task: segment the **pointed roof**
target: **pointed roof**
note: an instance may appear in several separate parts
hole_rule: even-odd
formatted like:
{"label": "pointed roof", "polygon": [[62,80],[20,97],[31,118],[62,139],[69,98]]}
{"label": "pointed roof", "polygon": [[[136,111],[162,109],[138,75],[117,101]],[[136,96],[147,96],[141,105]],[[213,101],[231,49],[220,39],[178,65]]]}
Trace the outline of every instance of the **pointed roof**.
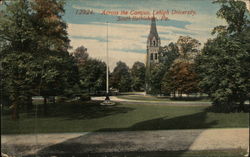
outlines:
{"label": "pointed roof", "polygon": [[150,33],[148,37],[149,40],[150,38],[150,40],[154,37],[157,39],[159,39],[158,32],[157,31],[155,18],[154,15],[151,19],[151,24]]}

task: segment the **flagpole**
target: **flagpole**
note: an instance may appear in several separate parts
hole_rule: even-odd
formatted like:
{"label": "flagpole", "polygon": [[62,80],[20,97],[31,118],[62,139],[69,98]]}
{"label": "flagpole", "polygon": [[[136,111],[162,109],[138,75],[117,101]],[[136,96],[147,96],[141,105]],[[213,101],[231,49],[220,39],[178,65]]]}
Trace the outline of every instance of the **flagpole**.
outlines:
{"label": "flagpole", "polygon": [[107,24],[107,38],[106,53],[107,60],[106,63],[106,96],[105,100],[110,100],[109,95],[109,60],[108,45],[108,22],[106,22]]}

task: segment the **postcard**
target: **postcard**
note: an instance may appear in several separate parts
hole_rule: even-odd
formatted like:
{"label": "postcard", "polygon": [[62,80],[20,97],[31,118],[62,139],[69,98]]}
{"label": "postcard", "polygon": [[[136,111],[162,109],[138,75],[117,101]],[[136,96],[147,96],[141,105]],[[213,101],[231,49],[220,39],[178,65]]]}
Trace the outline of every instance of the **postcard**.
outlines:
{"label": "postcard", "polygon": [[155,1],[143,0],[0,0],[0,26],[1,116],[1,157],[74,157],[78,156],[95,157],[182,157],[205,156],[210,157],[221,156],[230,157],[249,156],[249,114],[250,74],[249,70],[250,62],[250,0],[161,0]]}

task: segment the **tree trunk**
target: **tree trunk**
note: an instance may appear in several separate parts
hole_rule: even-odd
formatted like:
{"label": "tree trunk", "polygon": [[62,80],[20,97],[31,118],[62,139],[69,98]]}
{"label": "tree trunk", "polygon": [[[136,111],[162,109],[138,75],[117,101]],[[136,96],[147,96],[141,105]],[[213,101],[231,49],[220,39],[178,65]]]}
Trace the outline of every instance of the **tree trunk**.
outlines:
{"label": "tree trunk", "polygon": [[55,104],[55,96],[53,96],[53,104]]}
{"label": "tree trunk", "polygon": [[29,96],[27,102],[27,113],[30,113],[32,109],[33,105],[32,104],[32,96]]}
{"label": "tree trunk", "polygon": [[44,110],[44,115],[47,115],[47,109],[48,111],[47,102],[47,97],[44,97],[44,108],[43,112]]}
{"label": "tree trunk", "polygon": [[244,101],[241,101],[239,105],[239,112],[244,111]]}
{"label": "tree trunk", "polygon": [[19,119],[19,108],[18,110],[19,107],[17,103],[15,102],[13,102],[12,109],[12,119],[15,120]]}

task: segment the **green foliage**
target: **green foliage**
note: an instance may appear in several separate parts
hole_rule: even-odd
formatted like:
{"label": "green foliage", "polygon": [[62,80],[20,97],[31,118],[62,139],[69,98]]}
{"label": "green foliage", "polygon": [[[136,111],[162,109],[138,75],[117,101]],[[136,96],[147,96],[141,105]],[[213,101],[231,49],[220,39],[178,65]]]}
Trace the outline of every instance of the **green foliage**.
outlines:
{"label": "green foliage", "polygon": [[179,48],[179,56],[180,54],[179,58],[186,60],[190,60],[192,57],[192,55],[195,55],[198,51],[199,53],[199,49],[198,49],[201,44],[198,40],[193,38],[189,36],[180,36],[178,40],[177,39],[177,44]]}
{"label": "green foliage", "polygon": [[82,94],[84,92],[92,93],[96,93],[99,91],[105,90],[105,85],[106,77],[105,79],[106,73],[106,65],[105,63],[101,61],[96,59],[90,58],[87,52],[87,49],[83,46],[79,46],[81,47],[76,48],[73,54],[74,59],[76,62],[78,70],[79,83],[78,83]]}
{"label": "green foliage", "polygon": [[62,16],[64,13],[64,7],[63,9],[64,4],[62,0],[34,0],[31,4],[31,8],[33,11],[32,18],[33,26],[35,30],[36,33],[35,40],[39,42],[37,42],[37,48],[41,50],[45,50],[44,54],[45,53],[49,51],[46,50],[52,50],[57,53],[61,55],[67,55],[67,50],[69,47],[69,41],[67,31],[67,27],[66,23],[62,20]]}
{"label": "green foliage", "polygon": [[[249,70],[250,64],[250,30],[249,19],[247,19],[246,7],[244,3],[239,1],[235,1],[229,0],[231,1],[216,1],[221,3],[221,9],[217,13],[218,17],[226,19],[228,25],[224,27],[226,30],[216,33],[219,33],[216,38],[208,40],[203,49],[201,55],[197,58],[196,63],[196,69],[199,76],[201,80],[200,85],[203,89],[203,90],[209,94],[212,100],[214,105],[221,111],[234,111],[236,108],[239,111],[244,110],[244,102],[249,99],[250,87],[250,74]],[[217,29],[218,27],[214,28]]]}
{"label": "green foliage", "polygon": [[213,34],[217,33],[226,32],[230,34],[233,33],[239,33],[245,30],[249,25],[250,24],[248,12],[246,7],[246,3],[241,1],[229,0],[228,1],[222,0],[218,0],[213,3],[219,3],[221,4],[221,8],[218,10],[217,15],[220,18],[225,19],[228,24],[227,26],[219,26],[215,27],[214,31],[212,32]]}
{"label": "green foliage", "polygon": [[132,84],[132,89],[136,91],[140,91],[144,89],[145,85],[145,70],[146,72],[145,64],[140,62],[135,62],[131,70]]}
{"label": "green foliage", "polygon": [[29,105],[30,103],[31,96],[37,94],[38,92],[38,88],[37,83],[39,80],[39,76],[38,74],[41,69],[41,67],[32,61],[36,60],[35,59],[31,54],[22,52],[17,53],[19,54],[12,53],[7,55],[3,58],[1,60],[2,65],[1,72],[1,82],[1,102],[8,101],[11,103],[11,107],[13,111],[12,119],[16,119],[20,116],[18,116],[19,110],[20,107],[24,107],[24,105]]}
{"label": "green foliage", "polygon": [[68,83],[70,71],[74,63],[71,60],[67,50],[69,47],[69,41],[66,30],[66,24],[61,18],[64,11],[62,3],[58,1],[44,0],[36,0],[32,1],[24,0],[18,0],[14,1],[10,1],[4,8],[4,11],[0,18],[0,28],[1,62],[3,65],[1,71],[3,78],[4,85],[1,90],[5,92],[5,94],[11,101],[16,111],[19,107],[19,102],[23,102],[21,100],[30,100],[33,95],[41,95],[45,97],[59,95],[63,94],[66,87],[69,87]]}
{"label": "green foliage", "polygon": [[2,72],[3,82],[2,82],[4,90],[4,93],[9,96],[9,97],[12,101],[16,101],[17,103],[22,102],[24,102],[21,100],[25,100],[25,96],[29,95],[33,95],[37,93],[38,92],[37,88],[33,87],[36,86],[36,82],[40,79],[39,78],[38,72],[42,69],[37,64],[33,62],[35,58],[30,54],[26,53],[19,53],[18,55],[13,53],[13,54],[6,55],[1,61],[2,61]]}
{"label": "green foliage", "polygon": [[110,79],[111,85],[112,87],[117,89],[121,92],[127,92],[131,90],[131,76],[129,68],[126,64],[126,63],[119,61],[114,69],[111,75],[111,81]]}
{"label": "green foliage", "polygon": [[156,64],[153,66],[152,67],[150,73],[151,71],[150,76],[150,85],[151,89],[150,93],[155,94],[162,94],[161,87],[162,84],[161,83],[164,75],[166,71],[166,69],[165,65],[160,63],[161,64]]}
{"label": "green foliage", "polygon": [[86,64],[78,64],[79,75],[80,85],[81,90],[84,91],[92,92],[96,93],[96,92],[101,90],[105,90],[105,84],[106,68],[106,64],[103,62],[96,59],[89,59],[84,63]]}
{"label": "green foliage", "polygon": [[188,94],[195,93],[199,91],[198,84],[198,79],[197,75],[194,71],[194,66],[192,63],[186,62],[178,62],[173,64],[169,71],[165,73],[162,83],[162,87],[163,91],[167,94],[174,93],[175,95],[175,92]]}
{"label": "green foliage", "polygon": [[175,59],[179,56],[179,51],[178,47],[176,43],[172,43],[172,41],[170,44],[163,47],[160,47],[159,52],[159,62],[164,64],[168,70],[169,67],[170,69],[170,67]]}
{"label": "green foliage", "polygon": [[[8,6],[5,6],[3,11],[0,17],[0,43],[1,47],[0,51],[1,55],[0,62],[2,66],[1,69],[1,79],[2,83],[1,90],[1,102],[3,98],[4,99],[10,100],[11,106],[14,112],[13,117],[14,119],[18,118],[18,110],[21,105],[33,94],[37,92],[36,83],[35,83],[38,79],[37,71],[41,70],[37,64],[33,62],[36,59],[32,56],[33,34],[32,23],[30,19],[31,10],[29,8],[29,2],[24,0],[22,1],[16,1],[10,2]],[[32,88],[32,90],[28,89]]]}
{"label": "green foliage", "polygon": [[189,94],[190,93],[196,92],[198,91],[197,84],[198,82],[197,77],[194,71],[193,70],[192,62],[199,52],[199,50],[200,42],[197,40],[191,37],[187,36],[180,36],[176,43],[171,43],[167,46],[160,48],[160,61],[164,66],[161,72],[158,72],[158,79],[154,78],[155,79],[160,82],[155,82],[155,84],[158,84],[155,89],[156,90],[160,91],[165,94],[168,95],[176,92]]}
{"label": "green foliage", "polygon": [[66,70],[67,76],[66,76],[67,81],[66,86],[64,90],[64,95],[69,98],[72,97],[76,97],[74,96],[79,95],[81,94],[81,90],[79,86],[79,72],[77,63],[74,56],[70,55],[68,59],[66,61],[65,65],[64,65],[67,71]]}
{"label": "green foliage", "polygon": [[43,68],[41,78],[40,90],[40,94],[43,96],[49,96],[62,95],[66,85],[67,85],[67,69],[66,60],[60,57],[54,56],[49,56],[43,63]]}
{"label": "green foliage", "polygon": [[16,1],[13,1],[8,4],[5,8],[0,17],[0,40],[5,50],[5,54],[8,53],[12,53],[9,51],[18,51],[27,52],[31,50],[29,49],[33,49],[34,44],[35,43],[31,40],[34,39],[34,33],[33,24],[31,18],[31,10],[29,7],[30,3],[26,0],[20,0]]}
{"label": "green foliage", "polygon": [[179,55],[179,51],[178,47],[176,43],[170,43],[170,44],[163,47],[160,47],[159,52],[159,63],[156,64],[151,66],[149,78],[147,78],[149,83],[150,89],[148,92],[148,93],[155,94],[160,94],[164,93],[162,90],[162,83],[164,75],[169,69],[174,61]]}
{"label": "green foliage", "polygon": [[87,52],[87,48],[83,47],[85,46],[81,46],[77,48],[76,48],[74,52],[73,51],[73,55],[75,59],[78,64],[86,64],[83,62],[86,62],[89,56]]}
{"label": "green foliage", "polygon": [[[240,38],[224,36],[225,37],[221,36],[207,42],[203,50],[202,54],[197,60],[197,70],[200,75],[202,79],[201,83],[201,87],[210,95],[215,105],[219,106],[225,111],[229,111],[233,110],[236,106],[240,107],[248,98],[247,94],[250,92],[250,73],[248,69],[250,66],[250,53],[249,49],[245,49]],[[250,34],[250,31],[244,33]],[[250,43],[250,40],[247,41]]]}

